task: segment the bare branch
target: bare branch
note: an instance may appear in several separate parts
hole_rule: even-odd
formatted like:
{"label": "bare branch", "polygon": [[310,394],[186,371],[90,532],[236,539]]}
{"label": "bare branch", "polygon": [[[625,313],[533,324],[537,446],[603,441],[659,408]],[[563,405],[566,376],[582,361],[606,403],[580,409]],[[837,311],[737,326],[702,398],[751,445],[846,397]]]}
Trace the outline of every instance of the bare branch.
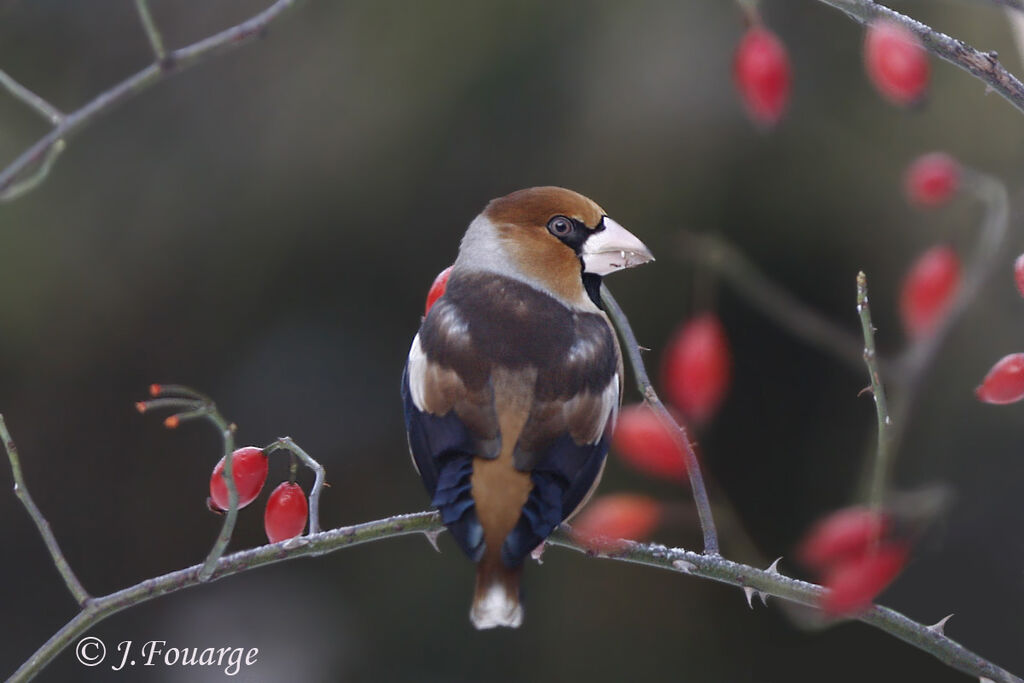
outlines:
{"label": "bare branch", "polygon": [[64,580],[67,587],[81,608],[86,607],[92,598],[77,578],[63,554],[47,521],[33,500],[24,481],[16,446],[7,428],[4,418],[0,414],[0,437],[9,459],[15,484],[14,489],[16,495],[22,503],[35,523],[57,569]]}
{"label": "bare branch", "polygon": [[153,18],[148,4],[148,0],[136,0],[136,7],[148,39],[153,50],[156,61],[159,63],[164,61],[166,57],[166,52],[160,32]]}
{"label": "bare branch", "polygon": [[137,95],[172,74],[177,73],[217,55],[233,49],[262,35],[271,22],[296,4],[298,0],[278,0],[262,12],[237,25],[185,47],[167,53],[164,59],[147,67],[100,94],[80,108],[64,116],[54,129],[31,146],[0,172],[0,194],[8,189],[27,168],[44,160],[52,146],[59,140],[68,138],[101,116],[108,113],[119,104]]}
{"label": "bare branch", "polygon": [[18,99],[25,103],[53,125],[58,125],[65,116],[62,112],[38,95],[16,81],[4,71],[0,70],[0,84]]}
{"label": "bare branch", "polygon": [[661,401],[648,377],[640,353],[640,347],[625,315],[606,286],[601,284],[601,299],[610,318],[623,340],[623,346],[629,359],[640,392],[685,454],[688,475],[703,534],[704,553],[719,555],[719,544],[711,507],[699,464],[685,428],[678,424]]}
{"label": "bare branch", "polygon": [[858,22],[865,24],[880,18],[888,19],[905,27],[920,38],[925,48],[941,58],[966,71],[986,84],[1001,95],[1020,111],[1024,113],[1024,84],[1001,65],[995,52],[984,53],[959,40],[937,31],[918,21],[871,0],[817,0],[844,12]]}

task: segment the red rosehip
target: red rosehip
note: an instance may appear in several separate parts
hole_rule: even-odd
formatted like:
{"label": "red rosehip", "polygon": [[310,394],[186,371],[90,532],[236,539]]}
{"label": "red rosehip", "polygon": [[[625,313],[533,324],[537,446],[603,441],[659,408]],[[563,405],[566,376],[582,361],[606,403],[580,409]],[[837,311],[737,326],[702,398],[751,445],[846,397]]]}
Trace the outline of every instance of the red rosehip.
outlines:
{"label": "red rosehip", "polygon": [[672,433],[662,423],[650,407],[642,403],[624,407],[620,412],[612,437],[612,445],[622,460],[644,473],[671,480],[680,481],[686,477],[687,467],[683,452]]}
{"label": "red rosehip", "polygon": [[663,358],[661,378],[663,387],[668,397],[683,414],[686,419],[699,423],[707,420],[714,414],[727,393],[731,372],[731,356],[724,329],[716,316],[709,313],[693,319],[681,327],[671,339]]}
{"label": "red rosehip", "polygon": [[904,175],[904,190],[909,202],[922,207],[941,205],[950,199],[958,190],[960,181],[960,167],[957,161],[947,154],[940,152],[934,152],[921,156],[909,165]]}
{"label": "red rosehip", "polygon": [[1019,292],[1024,296],[1024,254],[1022,254],[1015,260],[1014,267],[1014,279]]}
{"label": "red rosehip", "polygon": [[437,275],[430,288],[427,296],[424,315],[428,314],[431,308],[437,300],[445,293],[448,280],[450,276],[453,266],[449,266],[442,271]]}
{"label": "red rosehip", "polygon": [[930,67],[925,50],[918,37],[905,27],[889,20],[876,20],[869,25],[866,34],[864,48],[865,67],[870,80],[882,95],[897,105],[911,105],[921,100],[928,85]]}
{"label": "red rosehip", "polygon": [[797,550],[797,556],[801,563],[818,571],[824,572],[836,566],[864,556],[888,533],[890,522],[886,516],[879,512],[866,507],[851,507],[836,511],[813,526]]}
{"label": "red rosehip", "polygon": [[774,33],[760,25],[755,25],[748,30],[741,40],[734,55],[733,70],[734,82],[742,98],[750,117],[760,125],[773,126],[781,119],[788,102],[791,85],[791,69],[786,49],[783,44]]}
{"label": "red rosehip", "polygon": [[869,607],[873,601],[898,575],[907,563],[910,550],[903,544],[892,544],[880,547],[858,559],[841,564],[828,574],[823,582],[825,590],[820,603],[823,610],[828,614],[834,616],[850,616],[860,612]]}
{"label": "red rosehip", "polygon": [[[232,475],[239,496],[238,509],[242,508],[249,504],[259,495],[268,473],[268,458],[262,449],[250,446],[241,448],[233,452],[232,461]],[[210,496],[208,504],[212,509],[227,510],[229,506],[229,496],[223,472],[226,458],[222,458],[214,468],[210,481]]]}
{"label": "red rosehip", "polygon": [[1016,402],[1024,398],[1024,353],[1014,353],[1006,356],[1000,360],[989,370],[982,383],[975,391],[977,398],[984,402],[994,404],[1006,404]]}
{"label": "red rosehip", "polygon": [[265,513],[265,531],[270,543],[275,543],[298,536],[304,529],[308,515],[308,506],[303,490],[298,484],[283,481],[270,495],[267,502]]}
{"label": "red rosehip", "polygon": [[620,549],[624,546],[621,539],[638,540],[647,540],[661,519],[661,505],[656,501],[646,496],[631,494],[612,494],[599,497],[588,505],[572,523],[572,534],[577,541],[595,551],[608,552]]}
{"label": "red rosehip", "polygon": [[865,507],[852,507],[837,511],[814,525],[797,549],[797,555],[801,562],[823,577],[822,584],[825,589],[819,605],[826,613],[834,616],[854,614],[868,607],[874,599],[901,571],[909,558],[913,525],[922,521],[911,517],[903,517],[898,523],[890,513],[878,511]]}
{"label": "red rosehip", "polygon": [[930,333],[941,319],[951,303],[960,283],[960,261],[953,249],[947,246],[939,245],[924,252],[911,267],[904,279],[901,292],[900,309],[903,325],[908,336],[912,338],[919,338]]}

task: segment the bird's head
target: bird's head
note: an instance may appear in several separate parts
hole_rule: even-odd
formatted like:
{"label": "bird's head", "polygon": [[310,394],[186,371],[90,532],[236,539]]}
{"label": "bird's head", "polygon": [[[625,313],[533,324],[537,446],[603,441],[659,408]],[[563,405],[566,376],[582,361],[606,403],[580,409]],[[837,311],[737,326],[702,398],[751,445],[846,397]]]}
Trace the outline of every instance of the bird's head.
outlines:
{"label": "bird's head", "polygon": [[601,277],[612,272],[652,261],[654,256],[641,241],[612,219],[593,201],[571,190],[549,186],[529,188],[492,200],[471,225],[464,238],[456,268],[491,270],[526,281],[545,290],[568,303],[577,305],[593,297]]}

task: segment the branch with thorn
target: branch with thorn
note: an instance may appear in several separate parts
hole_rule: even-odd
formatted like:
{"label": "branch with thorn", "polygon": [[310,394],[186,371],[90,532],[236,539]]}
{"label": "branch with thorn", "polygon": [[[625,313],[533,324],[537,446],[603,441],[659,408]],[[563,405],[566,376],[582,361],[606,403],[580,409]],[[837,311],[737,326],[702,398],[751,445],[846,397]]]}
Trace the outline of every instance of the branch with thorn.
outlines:
{"label": "branch with thorn", "polygon": [[[364,543],[420,533],[436,548],[436,536],[445,529],[436,511],[408,514],[326,531],[316,531],[317,498],[311,495],[310,533],[284,541],[226,555],[220,536],[204,563],[150,579],[103,597],[89,597],[72,573],[40,511],[33,504],[23,481],[16,449],[0,417],[0,431],[15,475],[16,491],[39,528],[57,566],[82,610],[35,652],[13,675],[11,681],[27,681],[36,675],[66,647],[91,628],[117,612],[158,597],[271,564],[301,557],[317,556]],[[702,512],[712,524],[704,527],[705,549],[700,553],[659,545],[620,541],[603,551],[579,544],[564,524],[547,540],[547,545],[567,548],[597,558],[640,564],[716,581],[742,589],[752,607],[755,593],[764,601],[770,596],[816,608],[824,591],[821,586],[783,575],[779,570],[780,557],[765,570],[729,560],[717,553],[717,539],[709,506]],[[953,668],[978,678],[1005,683],[1020,683],[1024,681],[949,638],[943,630],[949,616],[930,626],[913,620],[889,608],[874,606],[855,617],[928,653]],[[139,404],[143,411],[160,408],[175,408],[177,419],[208,419],[222,431],[226,456],[230,456],[233,429],[208,398],[186,387],[153,385],[153,399]],[[661,405],[647,377],[631,327],[610,293],[604,288],[601,296],[622,339],[641,390],[653,406]],[[289,439],[280,439],[266,448],[290,450],[317,472],[316,495],[323,484],[323,469]],[[226,457],[225,470],[233,511],[237,513],[237,496],[228,467],[230,457]],[[698,476],[694,490],[695,500],[703,490],[703,482]],[[230,525],[226,518],[221,536],[230,537]],[[680,437],[687,443],[685,432],[679,430]]]}

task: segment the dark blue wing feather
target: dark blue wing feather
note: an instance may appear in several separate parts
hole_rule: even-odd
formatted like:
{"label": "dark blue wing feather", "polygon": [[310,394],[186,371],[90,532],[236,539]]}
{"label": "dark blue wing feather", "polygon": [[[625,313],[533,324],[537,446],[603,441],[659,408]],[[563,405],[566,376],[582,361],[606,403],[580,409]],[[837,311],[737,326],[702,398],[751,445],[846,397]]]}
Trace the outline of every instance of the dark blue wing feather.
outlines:
{"label": "dark blue wing feather", "polygon": [[483,550],[483,532],[476,516],[471,490],[472,460],[476,442],[453,410],[443,416],[435,416],[419,410],[413,402],[409,388],[408,366],[403,373],[402,388],[406,428],[411,452],[428,493],[432,498],[431,504],[440,511],[443,521],[462,550],[474,561],[478,560]]}
{"label": "dark blue wing feather", "polygon": [[510,568],[518,567],[529,553],[550,535],[552,531],[578,507],[597,478],[608,451],[608,434],[604,435],[596,444],[577,445],[567,433],[556,440],[539,458],[531,473],[531,478],[534,486],[523,509],[521,517],[502,545],[502,562]]}

